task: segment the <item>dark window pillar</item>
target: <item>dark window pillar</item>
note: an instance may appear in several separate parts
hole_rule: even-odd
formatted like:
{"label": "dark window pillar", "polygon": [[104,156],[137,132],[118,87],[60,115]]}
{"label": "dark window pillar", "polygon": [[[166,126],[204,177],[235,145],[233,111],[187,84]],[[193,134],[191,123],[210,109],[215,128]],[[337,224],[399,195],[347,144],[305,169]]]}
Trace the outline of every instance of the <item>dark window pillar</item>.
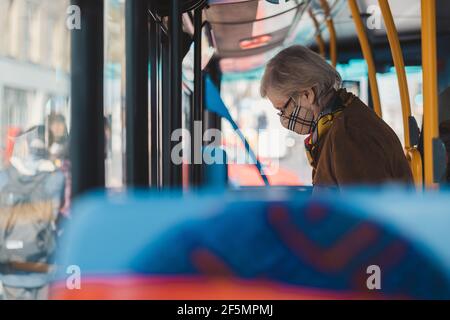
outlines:
{"label": "dark window pillar", "polygon": [[91,189],[105,187],[105,142],[103,100],[104,34],[104,5],[103,0],[72,0],[72,5],[78,6],[81,10],[81,28],[73,30],[71,36],[71,137],[70,148],[72,168],[72,196],[77,196]]}

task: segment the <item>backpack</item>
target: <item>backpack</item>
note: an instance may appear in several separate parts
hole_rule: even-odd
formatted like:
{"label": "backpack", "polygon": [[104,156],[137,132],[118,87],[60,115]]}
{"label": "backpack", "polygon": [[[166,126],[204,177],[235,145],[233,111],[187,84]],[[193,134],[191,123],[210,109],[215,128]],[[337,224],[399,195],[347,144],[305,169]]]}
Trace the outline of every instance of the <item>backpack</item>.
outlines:
{"label": "backpack", "polygon": [[16,263],[31,263],[46,264],[55,248],[56,233],[55,222],[57,214],[62,202],[64,190],[64,176],[61,171],[47,172],[40,172],[32,176],[21,175],[13,166],[4,171],[4,181],[0,185],[0,267],[0,274],[6,267],[9,273],[10,266]]}

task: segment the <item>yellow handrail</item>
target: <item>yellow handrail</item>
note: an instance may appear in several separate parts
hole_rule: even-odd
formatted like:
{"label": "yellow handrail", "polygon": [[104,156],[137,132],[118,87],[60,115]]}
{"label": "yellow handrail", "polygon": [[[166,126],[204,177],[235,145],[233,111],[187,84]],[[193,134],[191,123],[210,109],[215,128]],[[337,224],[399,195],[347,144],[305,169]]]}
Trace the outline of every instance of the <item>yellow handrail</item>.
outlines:
{"label": "yellow handrail", "polygon": [[363,56],[366,61],[368,68],[368,74],[373,104],[374,110],[379,117],[382,118],[382,114],[381,105],[378,87],[376,75],[376,70],[372,52],[369,43],[362,20],[360,14],[359,8],[356,0],[348,0],[348,2],[356,28],[357,34],[361,48]]}
{"label": "yellow handrail", "polygon": [[410,135],[409,119],[411,115],[411,108],[408,88],[403,56],[398,35],[388,0],[379,0],[380,9],[385,23],[387,35],[397,75],[400,94],[404,132],[405,153],[411,168],[415,183],[418,189],[422,188],[423,179],[422,158],[416,147],[411,146]]}
{"label": "yellow handrail", "polygon": [[414,180],[416,186],[418,190],[422,189],[423,185],[423,170],[422,157],[420,153],[417,148],[413,147],[406,149],[406,157],[409,163]]}
{"label": "yellow handrail", "polygon": [[436,187],[434,179],[433,146],[433,140],[438,137],[438,117],[437,78],[436,43],[436,5],[435,0],[421,0],[422,32],[422,56],[423,78],[423,95],[424,117],[424,123],[423,127],[424,141],[425,183],[426,187]]}
{"label": "yellow handrail", "polygon": [[320,26],[311,8],[309,8],[308,12],[310,17],[312,20],[316,30],[315,38],[318,46],[319,52],[319,53],[324,59],[326,56],[325,43],[321,34]]}
{"label": "yellow handrail", "polygon": [[409,118],[411,114],[410,100],[404,63],[401,47],[396,28],[390,8],[388,0],[379,0],[379,3],[383,18],[385,23],[387,35],[391,50],[393,60],[395,67],[398,80],[402,109],[404,133],[405,148],[408,149],[411,147],[410,141],[409,124]]}
{"label": "yellow handrail", "polygon": [[335,68],[337,64],[337,40],[336,31],[334,25],[334,23],[331,16],[329,4],[328,4],[327,0],[320,0],[320,3],[325,15],[327,28],[329,32],[329,37],[330,37],[329,41],[330,45],[330,57],[331,63]]}

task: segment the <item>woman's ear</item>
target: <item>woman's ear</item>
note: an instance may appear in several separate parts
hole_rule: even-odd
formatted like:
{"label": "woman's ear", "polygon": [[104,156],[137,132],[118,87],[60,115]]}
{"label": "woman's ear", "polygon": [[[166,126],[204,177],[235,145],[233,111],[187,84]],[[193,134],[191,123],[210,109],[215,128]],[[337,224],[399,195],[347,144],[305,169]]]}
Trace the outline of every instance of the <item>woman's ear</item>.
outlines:
{"label": "woman's ear", "polygon": [[310,108],[313,107],[314,104],[316,99],[314,90],[311,88],[306,90],[305,90],[301,93],[299,102],[302,107]]}

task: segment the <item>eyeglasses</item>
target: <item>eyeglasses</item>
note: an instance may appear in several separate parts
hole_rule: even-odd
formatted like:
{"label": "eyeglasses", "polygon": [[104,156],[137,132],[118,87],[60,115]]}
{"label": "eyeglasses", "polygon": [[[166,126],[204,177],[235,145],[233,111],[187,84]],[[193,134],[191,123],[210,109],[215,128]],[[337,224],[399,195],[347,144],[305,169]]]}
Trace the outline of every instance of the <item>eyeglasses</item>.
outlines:
{"label": "eyeglasses", "polygon": [[282,108],[281,107],[280,112],[277,113],[279,117],[280,116],[284,116],[284,113],[287,108],[292,100],[293,101],[295,100],[291,97],[289,97],[289,98]]}

